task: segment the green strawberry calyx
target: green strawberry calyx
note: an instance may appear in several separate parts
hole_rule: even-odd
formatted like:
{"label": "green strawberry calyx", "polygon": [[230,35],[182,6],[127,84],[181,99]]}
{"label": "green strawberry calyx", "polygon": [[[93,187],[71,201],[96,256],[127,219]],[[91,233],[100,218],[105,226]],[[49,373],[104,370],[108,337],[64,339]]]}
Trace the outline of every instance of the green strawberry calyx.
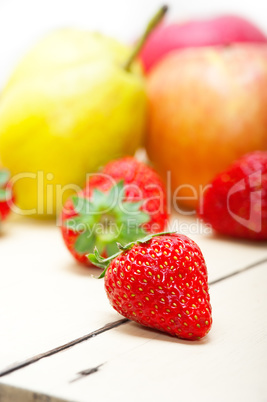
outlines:
{"label": "green strawberry calyx", "polygon": [[162,232],[158,233],[150,234],[141,239],[136,240],[125,245],[124,246],[117,242],[117,247],[119,250],[111,256],[105,258],[101,256],[97,248],[98,247],[95,247],[94,252],[87,255],[88,259],[96,266],[103,269],[103,271],[100,275],[99,278],[103,278],[105,275],[107,269],[112,260],[113,260],[122,253],[128,250],[137,244],[143,244],[149,242],[152,238],[176,233],[177,232]]}
{"label": "green strawberry calyx", "polygon": [[12,197],[12,193],[10,188],[6,188],[7,185],[10,178],[10,173],[8,170],[4,169],[0,170],[0,202],[5,202],[9,201]]}
{"label": "green strawberry calyx", "polygon": [[145,200],[139,201],[129,201],[125,200],[125,191],[123,179],[113,186],[107,191],[94,190],[91,197],[79,196],[74,196],[72,199],[75,211],[77,215],[65,221],[64,224],[68,229],[78,234],[74,245],[75,251],[81,255],[93,252],[95,245],[101,254],[103,253],[109,257],[117,251],[116,243],[127,244],[147,234],[143,226],[144,224],[149,222],[151,218],[149,214],[140,210]]}

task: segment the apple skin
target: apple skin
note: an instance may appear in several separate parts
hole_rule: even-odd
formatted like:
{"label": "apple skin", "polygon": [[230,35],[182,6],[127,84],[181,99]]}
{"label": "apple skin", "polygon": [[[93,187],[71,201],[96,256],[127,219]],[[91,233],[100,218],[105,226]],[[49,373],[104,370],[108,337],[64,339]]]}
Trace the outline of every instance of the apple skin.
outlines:
{"label": "apple skin", "polygon": [[247,42],[262,43],[267,43],[267,38],[262,31],[249,21],[241,17],[233,15],[223,15],[210,19],[206,19],[194,20],[182,23],[175,23],[167,25],[162,24],[151,33],[144,46],[140,54],[140,57],[144,66],[144,71],[149,72],[154,65],[167,54],[171,51],[189,47],[198,47],[220,45],[228,45],[234,43],[243,43]]}
{"label": "apple skin", "polygon": [[[223,170],[233,161],[249,151],[267,149],[267,45],[244,44],[225,47],[211,47],[188,49],[172,52],[159,62],[147,77],[147,89],[149,105],[148,132],[146,140],[146,148],[150,159],[163,177],[167,178],[167,172],[171,172],[171,179],[172,191],[180,204],[188,206],[193,214],[195,207],[201,204],[203,189],[213,178],[216,174]],[[182,197],[191,197],[186,200]]]}

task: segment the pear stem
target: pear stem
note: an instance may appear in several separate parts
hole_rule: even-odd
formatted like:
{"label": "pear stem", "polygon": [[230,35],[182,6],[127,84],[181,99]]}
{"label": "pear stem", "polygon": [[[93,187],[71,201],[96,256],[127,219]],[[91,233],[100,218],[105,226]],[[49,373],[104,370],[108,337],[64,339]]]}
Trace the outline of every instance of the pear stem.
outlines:
{"label": "pear stem", "polygon": [[132,52],[123,67],[126,71],[130,71],[131,66],[133,62],[134,61],[141,50],[148,37],[150,34],[159,23],[162,19],[168,10],[168,6],[164,5],[158,11],[152,18],[147,25],[145,31],[136,44]]}

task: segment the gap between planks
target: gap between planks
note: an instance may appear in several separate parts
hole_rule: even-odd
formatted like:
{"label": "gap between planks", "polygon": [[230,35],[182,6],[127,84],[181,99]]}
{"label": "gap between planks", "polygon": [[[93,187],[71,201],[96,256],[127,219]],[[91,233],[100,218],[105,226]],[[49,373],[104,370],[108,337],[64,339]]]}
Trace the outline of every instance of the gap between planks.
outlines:
{"label": "gap between planks", "polygon": [[[111,323],[109,323],[100,328],[72,341],[43,353],[37,355],[8,367],[0,372],[0,377],[2,377],[32,364],[44,358],[51,356],[74,346],[91,338],[113,329],[130,321],[128,319],[124,318]],[[210,287],[211,286],[218,283],[257,267],[267,262],[267,258],[264,258],[241,269],[233,272],[218,279],[209,282]]]}
{"label": "gap between planks", "polygon": [[0,372],[0,378],[15,371],[21,369],[42,359],[53,355],[74,346],[91,338],[109,330],[117,327],[129,321],[128,319],[124,318],[111,323],[109,323],[100,328],[72,341],[43,353],[34,356],[21,362],[15,364],[5,369]]}

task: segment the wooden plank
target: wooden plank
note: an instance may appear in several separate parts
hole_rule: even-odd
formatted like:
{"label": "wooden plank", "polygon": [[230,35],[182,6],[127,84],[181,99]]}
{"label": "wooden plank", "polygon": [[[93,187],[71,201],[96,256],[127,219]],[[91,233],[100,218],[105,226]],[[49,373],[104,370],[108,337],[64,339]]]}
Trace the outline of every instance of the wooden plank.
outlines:
{"label": "wooden plank", "polygon": [[[95,279],[99,273],[99,269],[87,269],[75,263],[63,244],[59,230],[53,223],[22,219],[16,218],[7,223],[0,244],[1,250],[0,291],[0,317],[1,321],[0,344],[0,371],[13,364],[30,358],[35,355],[46,352],[87,334],[102,327],[108,323],[118,320],[120,316],[110,307],[103,289],[103,281]],[[263,245],[219,239],[199,233],[190,236],[196,240],[202,249],[208,264],[209,277],[212,282],[267,257],[267,249]],[[194,224],[194,219],[181,217],[178,224],[187,232]]]}
{"label": "wooden plank", "polygon": [[200,342],[183,341],[142,327],[133,322],[104,333],[74,347],[2,378],[0,382],[10,386],[9,393],[15,387],[33,391],[35,398],[38,393],[73,401],[90,401],[101,402],[109,400],[124,401],[150,400],[159,401],[166,400],[175,401],[179,400],[222,401],[264,401],[267,397],[266,375],[267,371],[267,318],[266,314],[267,302],[266,286],[267,276],[267,263],[219,282],[211,286],[211,295],[214,323],[210,334]]}
{"label": "wooden plank", "polygon": [[18,402],[27,402],[31,400],[34,400],[34,402],[65,402],[65,399],[58,398],[46,395],[47,394],[33,393],[30,391],[21,389],[21,388],[12,387],[12,388],[3,384],[1,384],[0,389],[0,401],[3,402],[8,401],[13,402],[17,401]]}

